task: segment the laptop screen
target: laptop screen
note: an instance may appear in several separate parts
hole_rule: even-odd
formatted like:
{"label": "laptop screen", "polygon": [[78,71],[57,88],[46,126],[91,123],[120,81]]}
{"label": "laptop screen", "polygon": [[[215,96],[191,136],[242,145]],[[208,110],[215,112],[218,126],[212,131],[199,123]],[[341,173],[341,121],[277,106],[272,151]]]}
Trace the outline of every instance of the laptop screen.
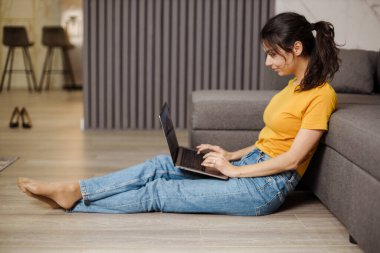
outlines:
{"label": "laptop screen", "polygon": [[177,152],[179,145],[176,136],[173,124],[171,119],[169,106],[168,106],[166,102],[165,102],[162,108],[160,115],[160,120],[169,148],[173,161],[175,161],[176,152]]}

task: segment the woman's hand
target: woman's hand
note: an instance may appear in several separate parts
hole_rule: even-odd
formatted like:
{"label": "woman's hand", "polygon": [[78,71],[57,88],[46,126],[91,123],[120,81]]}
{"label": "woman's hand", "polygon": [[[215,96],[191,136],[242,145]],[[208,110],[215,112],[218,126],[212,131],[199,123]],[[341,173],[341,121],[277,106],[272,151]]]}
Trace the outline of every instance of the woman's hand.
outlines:
{"label": "woman's hand", "polygon": [[204,160],[202,163],[202,165],[208,168],[212,169],[216,169],[225,175],[232,178],[232,177],[236,177],[237,167],[232,165],[229,161],[222,153],[218,152],[210,152],[203,156]]}
{"label": "woman's hand", "polygon": [[215,145],[206,144],[202,144],[196,147],[198,155],[199,154],[205,151],[208,151],[220,154],[223,157],[228,161],[232,160],[232,153],[227,151],[220,147]]}

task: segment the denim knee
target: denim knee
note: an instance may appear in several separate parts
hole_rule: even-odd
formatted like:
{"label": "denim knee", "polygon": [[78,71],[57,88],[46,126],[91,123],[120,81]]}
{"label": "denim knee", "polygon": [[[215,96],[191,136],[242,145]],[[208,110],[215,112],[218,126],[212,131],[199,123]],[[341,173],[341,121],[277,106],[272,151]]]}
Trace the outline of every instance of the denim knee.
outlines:
{"label": "denim knee", "polygon": [[147,161],[149,164],[148,166],[152,168],[157,173],[167,173],[173,169],[174,167],[172,160],[172,158],[168,155],[158,155]]}
{"label": "denim knee", "polygon": [[157,167],[161,167],[162,168],[166,167],[166,165],[173,165],[172,158],[168,155],[159,155],[155,156],[152,160],[152,162],[154,162]]}

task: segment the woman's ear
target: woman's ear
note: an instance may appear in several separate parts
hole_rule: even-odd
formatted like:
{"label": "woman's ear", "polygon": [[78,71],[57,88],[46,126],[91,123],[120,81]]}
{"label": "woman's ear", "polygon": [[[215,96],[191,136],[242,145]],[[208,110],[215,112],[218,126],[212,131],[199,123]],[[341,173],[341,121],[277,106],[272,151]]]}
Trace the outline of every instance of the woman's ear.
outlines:
{"label": "woman's ear", "polygon": [[294,55],[299,56],[301,55],[303,51],[303,47],[302,43],[303,42],[297,41],[294,43],[293,50]]}

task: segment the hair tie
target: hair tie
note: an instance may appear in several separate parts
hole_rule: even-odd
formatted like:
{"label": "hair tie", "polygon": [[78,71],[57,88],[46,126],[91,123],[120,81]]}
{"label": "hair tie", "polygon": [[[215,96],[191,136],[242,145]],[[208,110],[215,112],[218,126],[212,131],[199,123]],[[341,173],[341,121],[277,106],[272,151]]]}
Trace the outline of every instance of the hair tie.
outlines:
{"label": "hair tie", "polygon": [[315,30],[316,24],[314,23],[310,23],[311,27],[311,31]]}

